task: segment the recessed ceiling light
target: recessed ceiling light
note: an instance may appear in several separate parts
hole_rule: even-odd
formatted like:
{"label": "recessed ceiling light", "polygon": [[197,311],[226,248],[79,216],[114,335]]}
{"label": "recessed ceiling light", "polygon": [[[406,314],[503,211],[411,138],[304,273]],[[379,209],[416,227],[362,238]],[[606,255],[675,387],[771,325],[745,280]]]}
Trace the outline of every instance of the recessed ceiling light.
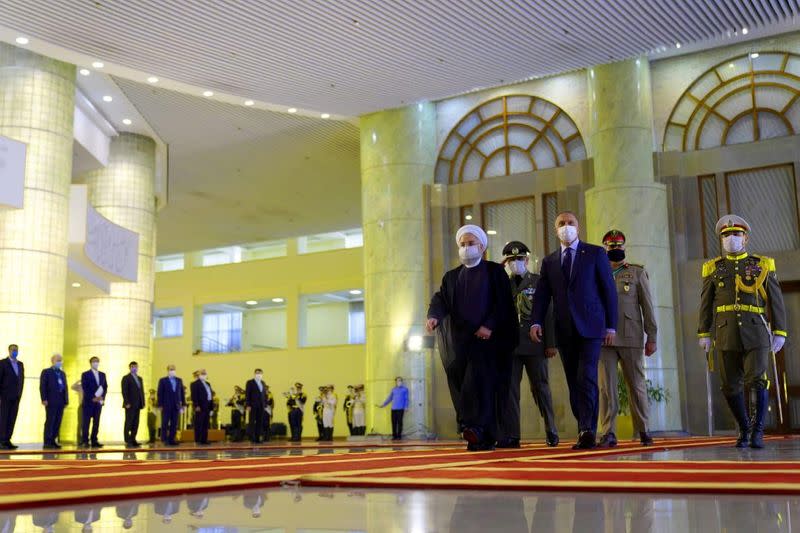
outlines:
{"label": "recessed ceiling light", "polygon": [[131,119],[126,118],[121,122],[126,125],[131,125],[132,123]]}
{"label": "recessed ceiling light", "polygon": [[322,119],[326,119],[330,118],[330,114],[326,113],[321,114],[321,116]]}
{"label": "recessed ceiling light", "polygon": [[473,219],[473,216],[470,214],[468,214],[464,216],[465,220],[469,221]]}
{"label": "recessed ceiling light", "polygon": [[743,27],[742,29],[742,33],[743,35],[747,35],[749,33],[749,29],[747,27]]}
{"label": "recessed ceiling light", "polygon": [[677,49],[680,49],[681,48],[681,44],[680,42],[676,42],[675,46],[676,46]]}
{"label": "recessed ceiling light", "polygon": [[16,43],[22,45],[26,45],[29,43],[29,39],[28,38],[23,36],[20,36],[15,39]]}
{"label": "recessed ceiling light", "polygon": [[113,97],[109,95],[106,95],[102,98],[104,102],[111,102],[113,101]]}
{"label": "recessed ceiling light", "polygon": [[277,298],[272,298],[272,302],[275,303],[283,303],[284,301],[284,299],[279,297],[275,297]]}
{"label": "recessed ceiling light", "polygon": [[729,63],[728,67],[730,68],[734,68],[735,67],[734,63]]}
{"label": "recessed ceiling light", "polygon": [[485,233],[487,233],[487,235],[496,235],[497,233],[497,231],[493,230],[489,230]]}
{"label": "recessed ceiling light", "polygon": [[357,289],[354,289],[349,291],[349,294],[354,295],[361,295],[362,293],[362,291]]}
{"label": "recessed ceiling light", "polygon": [[287,112],[292,114],[297,112],[297,108],[291,107],[293,108],[288,108]]}
{"label": "recessed ceiling light", "polygon": [[751,59],[754,59],[759,57],[759,53],[753,52],[755,53],[751,53],[750,56]]}
{"label": "recessed ceiling light", "polygon": [[258,301],[254,300],[249,300],[245,302],[247,306],[248,305],[257,305],[258,303]]}
{"label": "recessed ceiling light", "polygon": [[147,81],[152,84],[157,83],[159,80],[160,79],[154,76],[152,76],[147,78]]}
{"label": "recessed ceiling light", "polygon": [[252,106],[254,105],[254,101],[252,100],[246,100],[244,103],[245,106]]}
{"label": "recessed ceiling light", "polygon": [[79,73],[84,76],[89,76],[91,72],[89,69],[83,68],[79,70]]}
{"label": "recessed ceiling light", "polygon": [[82,285],[78,282],[74,282],[70,285],[74,288],[80,288],[81,286]]}
{"label": "recessed ceiling light", "polygon": [[92,67],[96,69],[100,69],[104,68],[104,63],[97,61],[96,61],[92,63]]}
{"label": "recessed ceiling light", "polygon": [[207,97],[211,97],[215,94],[211,91],[204,91],[203,94],[203,96]]}

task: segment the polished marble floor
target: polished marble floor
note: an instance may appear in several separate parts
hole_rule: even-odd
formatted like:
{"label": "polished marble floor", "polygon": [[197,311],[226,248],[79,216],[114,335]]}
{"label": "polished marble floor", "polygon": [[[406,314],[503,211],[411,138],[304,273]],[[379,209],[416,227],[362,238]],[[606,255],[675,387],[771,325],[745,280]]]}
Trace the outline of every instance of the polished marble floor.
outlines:
{"label": "polished marble floor", "polygon": [[[287,484],[282,488],[189,495],[152,499],[116,501],[111,493],[107,502],[92,505],[60,506],[54,501],[52,507],[0,512],[0,532],[68,532],[145,531],[221,533],[248,532],[284,532],[311,533],[362,532],[462,533],[479,532],[579,532],[593,533],[642,532],[789,532],[800,529],[800,497],[661,494],[607,494],[551,492],[416,490],[355,490],[306,488]],[[629,460],[800,460],[800,442],[792,440],[772,441],[763,451],[739,450],[729,447],[702,448],[617,456]],[[189,457],[204,453],[229,457],[252,452],[244,450],[212,452],[181,450],[173,452],[141,452],[131,459]],[[260,453],[343,453],[348,449],[329,449],[265,450]]]}

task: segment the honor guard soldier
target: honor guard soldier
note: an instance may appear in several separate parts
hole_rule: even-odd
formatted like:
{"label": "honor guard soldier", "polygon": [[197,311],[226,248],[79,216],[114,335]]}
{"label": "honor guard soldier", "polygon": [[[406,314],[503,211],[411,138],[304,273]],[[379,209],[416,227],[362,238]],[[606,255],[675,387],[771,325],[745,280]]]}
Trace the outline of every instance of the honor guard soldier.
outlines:
{"label": "honor guard soldier", "polygon": [[351,436],[355,434],[353,430],[353,414],[354,400],[355,394],[353,385],[347,385],[347,394],[344,399],[344,403],[343,404],[346,418],[347,426],[348,424],[349,433]]}
{"label": "honor guard soldier", "polygon": [[323,441],[325,432],[323,422],[323,410],[324,408],[323,399],[326,393],[326,386],[319,386],[319,396],[314,400],[313,409],[318,431],[318,436],[317,441]]}
{"label": "honor guard soldier", "polygon": [[286,403],[288,412],[288,416],[292,442],[301,442],[302,436],[302,427],[304,410],[307,399],[306,394],[302,391],[303,387],[302,383],[297,382],[286,395],[287,400]]}
{"label": "honor guard soldier", "polygon": [[[521,431],[520,426],[520,391],[523,369],[526,373],[533,398],[544,420],[547,446],[557,446],[559,441],[549,384],[548,359],[556,354],[552,314],[548,315],[544,330],[545,343],[534,343],[530,337],[531,315],[539,275],[528,271],[530,249],[521,241],[510,241],[503,249],[503,262],[509,274],[513,296],[519,319],[519,344],[515,350],[509,366],[501,373],[503,381],[509,381],[507,394],[503,394],[499,407],[500,415],[499,423],[500,433],[497,446],[501,448],[514,448],[519,447]],[[501,385],[500,391],[506,387]]]}
{"label": "honor guard soldier", "polygon": [[[702,270],[703,282],[700,305],[698,334],[700,347],[707,353],[713,348],[719,355],[722,391],[739,427],[739,435],[735,447],[763,448],[764,419],[768,406],[768,372],[770,353],[776,354],[782,349],[787,333],[784,301],[776,274],[774,259],[764,256],[749,254],[746,250],[750,225],[738,215],[725,215],[716,223],[716,231],[721,239],[725,255],[706,262]],[[751,402],[751,417],[748,421],[743,387],[748,387],[755,395],[755,402]]]}
{"label": "honor guard soldier", "polygon": [[648,275],[643,266],[629,263],[625,260],[625,235],[620,230],[612,229],[602,239],[610,262],[618,296],[618,329],[613,344],[601,348],[599,371],[600,393],[599,397],[600,429],[604,435],[599,442],[599,447],[613,447],[617,445],[616,430],[616,419],[619,409],[617,366],[621,364],[623,377],[629,392],[630,406],[634,429],[639,435],[641,444],[645,446],[653,445],[653,441],[648,432],[649,404],[644,366],[644,356],[648,357],[655,353],[657,345],[657,328]]}

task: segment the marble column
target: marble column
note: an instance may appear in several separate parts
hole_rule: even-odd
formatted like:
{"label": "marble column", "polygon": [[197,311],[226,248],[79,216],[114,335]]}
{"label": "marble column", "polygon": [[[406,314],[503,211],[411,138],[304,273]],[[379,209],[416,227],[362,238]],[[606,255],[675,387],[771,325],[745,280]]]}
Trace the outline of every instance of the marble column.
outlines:
{"label": "marble column", "polygon": [[[155,221],[154,179],[155,175],[155,142],[150,138],[134,134],[123,133],[112,140],[108,166],[85,175],[90,202],[99,213],[114,223],[136,232],[139,236],[138,281],[112,283],[109,295],[84,299],[79,303],[78,322],[77,356],[82,370],[88,369],[90,356],[99,356],[101,368],[107,375],[109,386],[105,407],[101,416],[100,440],[122,441],[123,417],[120,383],[131,361],[138,362],[145,389],[154,388],[151,375],[152,357],[151,342],[151,308],[154,297]],[[141,413],[139,437],[147,435],[145,410]],[[184,384],[189,384],[189,369],[178,369],[183,371]]]}
{"label": "marble column", "polygon": [[41,442],[44,416],[38,392],[38,378],[42,369],[50,365],[50,355],[63,349],[69,195],[72,172],[73,123],[76,67],[0,42],[0,134],[27,144],[23,209],[0,210],[0,357],[7,357],[7,344],[17,343],[26,369],[25,389],[13,438],[16,442]]}
{"label": "marble column", "polygon": [[587,71],[590,109],[588,148],[594,167],[594,187],[585,193],[588,242],[600,243],[605,232],[613,228],[623,231],[627,238],[627,257],[630,262],[644,264],[650,276],[658,322],[658,352],[646,360],[646,375],[657,386],[662,386],[669,391],[671,398],[667,403],[651,404],[651,430],[682,430],[680,391],[677,364],[677,346],[673,298],[672,256],[669,235],[668,199],[665,185],[655,182],[653,166],[653,112],[649,63],[644,57],[591,68]]}
{"label": "marble column", "polygon": [[410,335],[422,335],[427,303],[425,272],[425,208],[423,200],[423,185],[432,184],[436,157],[435,106],[430,103],[420,103],[412,106],[369,114],[360,118],[361,142],[362,213],[364,235],[366,330],[366,380],[367,394],[376,401],[368,403],[367,428],[385,434],[391,434],[390,411],[376,409],[373,404],[384,400],[393,386],[396,375],[403,376],[410,391],[411,407],[405,418],[405,433],[419,436],[430,429],[427,370],[430,363],[430,351],[408,351],[405,344]]}

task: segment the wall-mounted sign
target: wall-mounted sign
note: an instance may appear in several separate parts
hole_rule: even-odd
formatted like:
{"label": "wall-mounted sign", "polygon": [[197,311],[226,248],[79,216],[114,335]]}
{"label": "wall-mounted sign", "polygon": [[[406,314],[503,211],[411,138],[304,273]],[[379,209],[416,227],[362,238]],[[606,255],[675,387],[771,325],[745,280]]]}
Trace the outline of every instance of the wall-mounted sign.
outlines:
{"label": "wall-mounted sign", "polygon": [[23,208],[26,153],[26,144],[0,135],[0,207]]}

